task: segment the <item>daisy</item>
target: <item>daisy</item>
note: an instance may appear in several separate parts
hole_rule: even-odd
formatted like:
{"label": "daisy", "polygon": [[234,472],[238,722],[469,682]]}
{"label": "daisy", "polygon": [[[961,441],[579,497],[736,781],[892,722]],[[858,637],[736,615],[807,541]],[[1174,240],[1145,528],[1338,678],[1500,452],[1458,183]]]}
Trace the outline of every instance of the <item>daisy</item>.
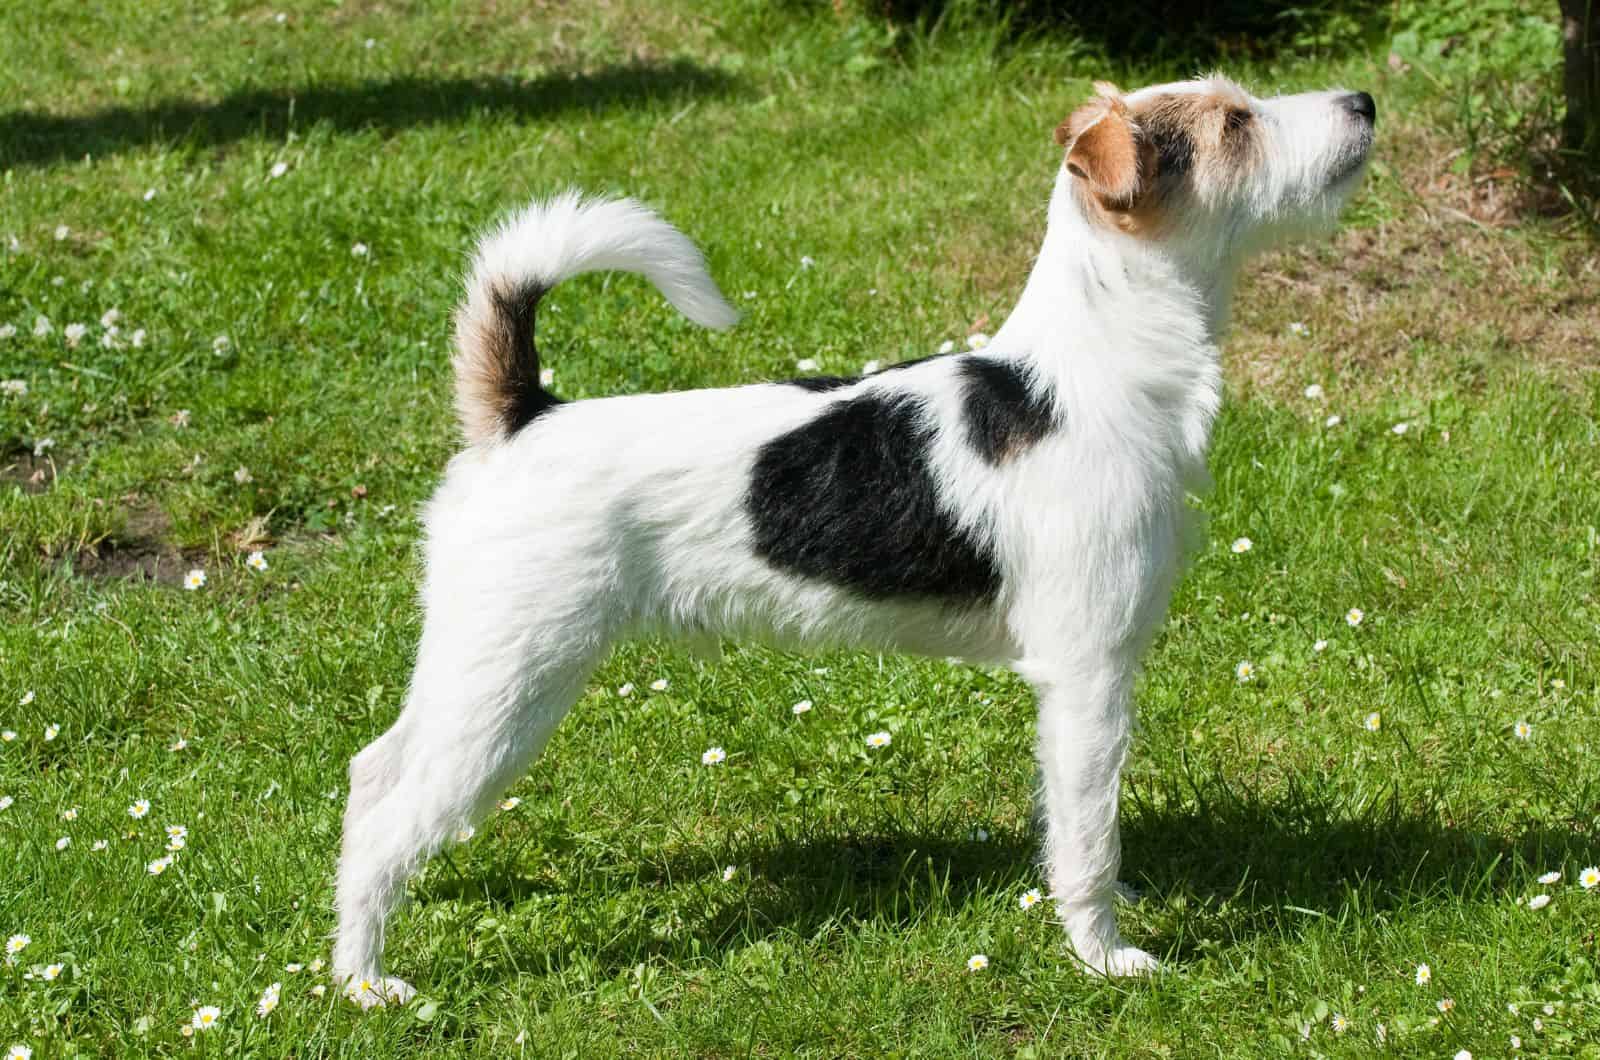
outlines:
{"label": "daisy", "polygon": [[890,733],[886,731],[880,731],[868,735],[865,741],[868,747],[876,749],[886,747],[890,745],[892,741],[892,737]]}
{"label": "daisy", "polygon": [[990,336],[985,333],[977,332],[968,336],[967,341],[967,345],[970,350],[978,350],[987,346],[990,341]]}
{"label": "daisy", "polygon": [[1378,732],[1381,728],[1381,716],[1380,712],[1374,711],[1366,715],[1363,724],[1367,731],[1372,732]]}
{"label": "daisy", "polygon": [[59,723],[51,723],[46,726],[44,730],[44,740],[48,742],[56,739],[59,734],[61,727]]}
{"label": "daisy", "polygon": [[1255,667],[1249,660],[1242,660],[1235,666],[1235,676],[1239,683],[1246,683],[1252,680],[1255,675]]}
{"label": "daisy", "polygon": [[1411,424],[1403,421],[1395,424],[1391,428],[1391,433],[1397,436],[1404,436],[1408,431]]}
{"label": "daisy", "polygon": [[70,229],[67,225],[63,224],[57,226],[54,232],[54,237],[56,241],[63,241],[67,239],[70,234]]}
{"label": "daisy", "polygon": [[97,852],[102,851],[108,848],[109,844],[108,840],[104,839],[98,839],[93,842],[91,848],[92,851]]}
{"label": "daisy", "polygon": [[258,572],[264,572],[268,570],[269,566],[263,552],[258,550],[250,553],[246,561],[246,566]]}
{"label": "daisy", "polygon": [[985,955],[980,953],[969,957],[966,963],[967,969],[971,972],[975,972],[982,971],[988,968],[990,963],[989,958]]}
{"label": "daisy", "polygon": [[55,843],[55,848],[58,852],[66,850],[71,845],[71,838],[68,836],[61,836]]}
{"label": "daisy", "polygon": [[1566,683],[1564,679],[1556,678],[1550,682],[1552,688],[1558,691],[1566,689]]}
{"label": "daisy", "polygon": [[178,752],[187,748],[188,744],[186,739],[181,737],[168,747],[169,752]]}
{"label": "daisy", "polygon": [[[0,326],[0,339],[10,339],[16,335],[17,329],[14,324],[8,323]],[[8,384],[21,381],[15,381],[9,380],[5,382]],[[12,392],[8,385],[7,392]],[[21,392],[25,393],[25,387]]]}
{"label": "daisy", "polygon": [[186,839],[188,834],[188,830],[186,826],[179,824],[167,825],[164,831],[169,839]]}
{"label": "daisy", "polygon": [[157,196],[157,190],[155,187],[151,187],[144,192],[142,197],[144,202],[150,202]]}
{"label": "daisy", "polygon": [[296,974],[301,971],[305,966],[301,963],[292,962],[285,965],[285,971],[291,974]]}
{"label": "daisy", "polygon": [[312,960],[309,965],[309,970],[313,973],[319,973],[325,965],[325,962],[320,957]]}
{"label": "daisy", "polygon": [[1543,1023],[1542,1019],[1535,1017],[1532,1021],[1531,1025],[1533,1030],[1536,1032],[1542,1032],[1543,1028]]}
{"label": "daisy", "polygon": [[14,742],[17,738],[17,733],[13,730],[4,730],[0,732],[0,741],[7,742]]}
{"label": "daisy", "polygon": [[706,766],[712,766],[720,764],[728,757],[723,747],[714,746],[704,751],[701,757],[702,764]]}
{"label": "daisy", "polygon": [[221,1009],[216,1006],[203,1006],[195,1010],[192,1021],[192,1025],[196,1030],[205,1031],[212,1029],[221,1018]]}
{"label": "daisy", "polygon": [[1317,639],[1313,645],[1313,651],[1319,653],[1324,652],[1329,645],[1329,641],[1325,639]]}
{"label": "daisy", "polygon": [[110,328],[116,326],[120,320],[122,315],[118,308],[113,307],[105,311],[100,318],[100,323],[103,328]]}
{"label": "daisy", "polygon": [[[0,392],[10,396],[19,397],[26,396],[28,390],[27,381],[20,379],[0,380]],[[6,325],[0,328],[0,338],[8,338],[15,333],[14,325]],[[11,329],[10,334],[5,333],[7,328]]]}
{"label": "daisy", "polygon": [[987,842],[990,837],[990,833],[984,828],[975,826],[968,832],[968,838],[977,842]]}
{"label": "daisy", "polygon": [[1300,337],[1305,337],[1309,335],[1309,327],[1303,322],[1295,321],[1289,323],[1288,330],[1291,334]]}
{"label": "daisy", "polygon": [[132,332],[130,339],[130,344],[135,348],[142,348],[145,344],[147,333],[145,329],[139,328]]}
{"label": "daisy", "polygon": [[790,711],[796,716],[804,714],[812,710],[813,704],[811,700],[802,700],[793,704]]}
{"label": "daisy", "polygon": [[466,826],[457,831],[455,838],[457,843],[466,843],[475,836],[475,827],[471,826]]}
{"label": "daisy", "polygon": [[356,242],[351,249],[352,256],[360,258],[368,256],[369,252],[368,246],[364,243],[360,242]]}
{"label": "daisy", "polygon": [[498,805],[501,810],[508,812],[514,810],[522,803],[521,797],[511,796],[500,801]]}
{"label": "daisy", "polygon": [[147,864],[147,873],[155,877],[163,874],[172,864],[175,858],[171,855],[167,855],[156,859]]}
{"label": "daisy", "polygon": [[32,334],[36,337],[43,337],[51,333],[53,327],[48,317],[41,315],[37,315],[32,328]]}
{"label": "daisy", "polygon": [[376,47],[376,42],[374,38],[367,38],[364,42],[363,47],[367,50],[371,50]]}
{"label": "daisy", "polygon": [[1251,550],[1253,546],[1253,542],[1247,537],[1240,537],[1233,542],[1231,546],[1231,551],[1235,554],[1242,554]]}
{"label": "daisy", "polygon": [[31,943],[31,937],[25,934],[18,933],[9,937],[6,943],[6,951],[9,956],[14,956],[19,953]]}
{"label": "daisy", "polygon": [[1436,1007],[1440,1013],[1448,1013],[1456,1006],[1453,998],[1446,997],[1439,999],[1436,1003]]}
{"label": "daisy", "polygon": [[1460,1049],[1454,1056],[1453,1060],[1473,1060],[1472,1053],[1466,1049]]}
{"label": "daisy", "polygon": [[33,690],[29,690],[19,699],[19,705],[26,706],[35,701],[35,693]]}
{"label": "daisy", "polygon": [[800,265],[802,269],[812,269],[815,265],[815,261],[810,255],[803,255],[800,260]]}
{"label": "daisy", "polygon": [[180,851],[186,847],[186,837],[179,835],[177,836],[171,836],[168,841],[165,849],[172,852]]}
{"label": "daisy", "polygon": [[1524,720],[1520,720],[1515,723],[1513,730],[1515,737],[1520,740],[1525,741],[1531,739],[1532,731],[1531,724]]}
{"label": "daisy", "polygon": [[145,799],[137,799],[127,807],[127,812],[129,816],[135,819],[141,819],[147,815],[150,809],[150,802]]}
{"label": "daisy", "polygon": [[191,591],[198,590],[206,584],[207,580],[207,576],[203,570],[196,568],[189,571],[184,580],[183,585],[185,589]]}
{"label": "daisy", "polygon": [[269,179],[275,179],[283,176],[288,170],[287,162],[279,161],[272,166],[269,172]]}
{"label": "daisy", "polygon": [[101,348],[112,349],[120,348],[119,329],[113,325],[105,330],[100,339]]}
{"label": "daisy", "polygon": [[23,1044],[14,1044],[7,1049],[6,1060],[30,1060],[33,1054],[31,1048]]}
{"label": "daisy", "polygon": [[1319,384],[1314,383],[1307,386],[1304,391],[1304,397],[1309,400],[1320,401],[1324,399],[1325,395],[1323,387]]}
{"label": "daisy", "polygon": [[1036,888],[1025,891],[1018,899],[1020,907],[1025,910],[1029,910],[1042,901],[1042,893]]}
{"label": "daisy", "polygon": [[264,1018],[270,1015],[278,1006],[281,983],[275,982],[268,986],[264,991],[256,1006],[256,1011],[258,1018]]}
{"label": "daisy", "polygon": [[72,807],[62,812],[60,817],[64,820],[70,821],[75,820],[78,816],[78,811],[76,807]]}
{"label": "daisy", "polygon": [[319,983],[313,986],[310,992],[315,997],[321,998],[326,994],[326,984]]}
{"label": "daisy", "polygon": [[555,374],[553,368],[541,368],[539,377],[541,386],[547,388],[553,385],[555,380]]}
{"label": "daisy", "polygon": [[813,372],[817,370],[819,365],[818,361],[814,358],[804,358],[796,361],[796,370],[803,372]]}
{"label": "daisy", "polygon": [[47,981],[53,981],[58,979],[63,969],[63,965],[59,963],[54,963],[46,966],[41,973],[43,979]]}
{"label": "daisy", "polygon": [[1364,612],[1358,608],[1351,608],[1345,616],[1345,620],[1350,627],[1358,627],[1364,619]]}
{"label": "daisy", "polygon": [[650,686],[651,690],[658,692],[666,691],[669,686],[669,681],[663,677],[652,682]]}
{"label": "daisy", "polygon": [[64,337],[69,348],[76,348],[87,331],[86,326],[80,323],[70,323],[63,330]]}
{"label": "daisy", "polygon": [[1520,1050],[1522,1043],[1520,1037],[1516,1035],[1511,1035],[1509,1040],[1511,1048],[1514,1050]]}
{"label": "daisy", "polygon": [[1349,1028],[1350,1022],[1344,1015],[1335,1013],[1332,1017],[1330,1024],[1336,1034],[1344,1034]]}
{"label": "daisy", "polygon": [[1580,871],[1578,881],[1581,887],[1586,890],[1591,890],[1600,885],[1600,867],[1590,866]]}
{"label": "daisy", "polygon": [[246,466],[239,466],[233,473],[233,478],[236,483],[241,485],[250,484],[253,480],[253,475]]}
{"label": "daisy", "polygon": [[1343,419],[1337,414],[1332,414],[1324,422],[1325,428],[1333,428],[1339,426]]}
{"label": "daisy", "polygon": [[617,688],[617,696],[624,698],[631,696],[634,691],[634,686],[630,681]]}
{"label": "daisy", "polygon": [[730,865],[722,869],[721,877],[723,882],[731,882],[735,877],[737,873],[736,866]]}
{"label": "daisy", "polygon": [[380,989],[370,980],[353,980],[345,987],[345,996],[354,1003],[365,1009],[384,1006],[385,999]]}
{"label": "daisy", "polygon": [[1415,977],[1415,983],[1419,986],[1427,986],[1431,981],[1432,975],[1430,965],[1423,963],[1416,966]]}
{"label": "daisy", "polygon": [[9,795],[4,796],[0,796],[0,811],[7,809],[14,803],[14,798]]}
{"label": "daisy", "polygon": [[1543,885],[1550,885],[1558,882],[1562,878],[1562,873],[1558,870],[1553,870],[1540,875],[1536,881]]}
{"label": "daisy", "polygon": [[877,360],[869,360],[862,365],[861,372],[863,376],[869,376],[878,373],[881,369],[881,362]]}
{"label": "daisy", "polygon": [[176,428],[187,428],[190,424],[191,416],[191,412],[188,408],[183,408],[178,410],[169,418],[169,422]]}
{"label": "daisy", "polygon": [[1542,909],[1550,903],[1551,899],[1550,895],[1546,894],[1539,894],[1529,899],[1527,904],[1529,909],[1534,910]]}

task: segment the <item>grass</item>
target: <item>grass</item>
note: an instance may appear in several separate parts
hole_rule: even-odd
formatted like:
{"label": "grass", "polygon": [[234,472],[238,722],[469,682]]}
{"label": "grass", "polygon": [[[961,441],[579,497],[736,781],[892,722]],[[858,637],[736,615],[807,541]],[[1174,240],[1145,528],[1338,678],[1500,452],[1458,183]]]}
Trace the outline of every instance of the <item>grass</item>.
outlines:
{"label": "grass", "polygon": [[[0,1044],[29,1043],[38,1057],[199,1053],[263,1056],[950,1055],[1370,1055],[1379,1023],[1395,1055],[1507,1054],[1600,1056],[1600,894],[1574,882],[1600,855],[1599,603],[1600,401],[1595,251],[1576,224],[1544,216],[1535,157],[1559,58],[1549,21],[1508,4],[1400,7],[1230,32],[1225,52],[1108,53],[1117,35],[1048,20],[996,25],[962,4],[901,14],[794,3],[194,5],[177,15],[119,0],[0,11],[0,269],[0,378],[27,382],[0,400],[0,722],[0,796],[0,933],[33,940],[0,975]],[[409,1009],[363,1014],[284,966],[325,957],[345,762],[395,717],[415,640],[416,513],[454,444],[445,348],[462,256],[476,229],[516,202],[566,184],[643,196],[700,241],[746,321],[727,336],[695,332],[637,280],[589,276],[560,289],[540,325],[559,393],[574,397],[716,385],[907,358],[998,323],[1027,273],[1057,155],[1048,133],[1098,75],[1138,84],[1216,60],[1263,89],[1359,84],[1379,96],[1381,158],[1339,237],[1262,261],[1242,291],[1228,353],[1229,403],[1216,434],[1207,544],[1180,590],[1139,692],[1142,729],[1124,789],[1126,933],[1175,965],[1154,983],[1104,983],[1076,973],[1045,910],[1017,907],[1039,878],[1030,812],[1032,698],[1015,677],[933,661],[848,654],[806,659],[735,645],[715,667],[650,642],[617,652],[504,811],[419,879],[391,934],[391,966],[424,992]],[[190,831],[170,870],[149,874],[173,822]],[[220,1025],[189,1040],[178,1029],[207,1003],[222,1007]],[[122,344],[103,348],[100,315],[115,306]],[[264,1020],[252,1008],[273,981],[283,1002]],[[178,588],[191,566],[207,571],[203,590]]]}

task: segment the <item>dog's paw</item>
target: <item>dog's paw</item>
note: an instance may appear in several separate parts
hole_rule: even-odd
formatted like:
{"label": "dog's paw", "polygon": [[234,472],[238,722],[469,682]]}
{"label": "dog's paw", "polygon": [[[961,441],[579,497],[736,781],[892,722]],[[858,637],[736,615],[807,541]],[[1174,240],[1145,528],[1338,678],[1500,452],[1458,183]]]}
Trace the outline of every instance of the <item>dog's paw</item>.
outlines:
{"label": "dog's paw", "polygon": [[393,977],[352,977],[344,984],[344,993],[347,998],[364,1009],[378,1008],[390,1004],[404,1006],[415,996],[416,990],[403,980]]}
{"label": "dog's paw", "polygon": [[1147,952],[1133,946],[1119,945],[1108,951],[1098,966],[1090,965],[1091,970],[1098,974],[1108,977],[1140,977],[1151,976],[1160,971],[1162,967],[1158,959]]}

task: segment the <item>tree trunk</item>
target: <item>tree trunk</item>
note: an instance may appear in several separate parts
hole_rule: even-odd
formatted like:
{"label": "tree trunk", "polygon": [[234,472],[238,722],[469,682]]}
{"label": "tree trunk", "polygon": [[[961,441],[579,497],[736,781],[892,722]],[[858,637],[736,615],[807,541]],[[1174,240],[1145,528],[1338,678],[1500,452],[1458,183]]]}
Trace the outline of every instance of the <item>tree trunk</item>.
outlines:
{"label": "tree trunk", "polygon": [[1563,133],[1564,147],[1569,151],[1592,158],[1600,158],[1600,0],[1560,0],[1565,67],[1564,87],[1567,107]]}

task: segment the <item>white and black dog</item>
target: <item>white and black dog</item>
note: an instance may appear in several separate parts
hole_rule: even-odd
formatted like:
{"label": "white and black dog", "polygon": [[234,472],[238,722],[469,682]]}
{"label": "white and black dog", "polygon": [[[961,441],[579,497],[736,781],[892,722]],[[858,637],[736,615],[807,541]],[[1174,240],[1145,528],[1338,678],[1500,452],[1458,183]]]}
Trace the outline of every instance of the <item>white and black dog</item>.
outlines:
{"label": "white and black dog", "polygon": [[1252,251],[1330,226],[1360,178],[1374,137],[1375,107],[1369,94],[1333,91],[1258,99],[1221,77],[1120,92],[1105,83],[1055,131],[1065,150],[1038,259],[1015,310],[984,350],[917,361],[861,379],[828,378],[563,403],[544,388],[533,340],[536,304],[555,283],[590,269],[641,272],[690,320],[719,329],[736,321],[689,239],[638,203],[565,195],[531,205],[481,241],[457,320],[456,401],[467,439],[426,511],[425,622],[406,705],[395,726],[354,757],[338,879],[334,972],[364,1004],[409,998],[408,985],[382,976],[383,925],[419,863],[480,816],[530,766],[613,643],[632,637],[751,638],[798,649],[857,646],[1010,665],[1037,689],[1048,883],[1078,960],[1105,975],[1150,973],[1157,960],[1121,940],[1112,907],[1119,866],[1118,783],[1133,721],[1131,694],[1140,657],[1160,625],[1195,526],[1185,494],[1205,489],[1207,440],[1220,400],[1219,342],[1238,268]]}

